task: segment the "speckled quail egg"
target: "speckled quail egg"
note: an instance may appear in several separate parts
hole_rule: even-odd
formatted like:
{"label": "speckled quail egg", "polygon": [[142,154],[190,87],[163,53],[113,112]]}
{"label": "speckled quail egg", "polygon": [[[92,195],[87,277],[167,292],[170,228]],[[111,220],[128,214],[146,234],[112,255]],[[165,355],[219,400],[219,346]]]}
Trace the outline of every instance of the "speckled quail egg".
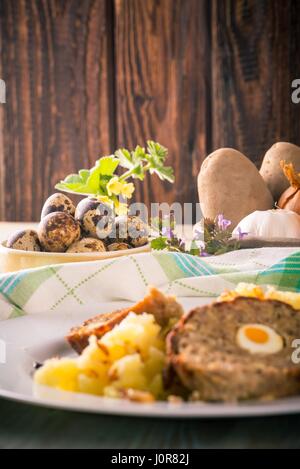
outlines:
{"label": "speckled quail egg", "polygon": [[70,246],[67,251],[69,253],[74,253],[93,252],[101,252],[106,251],[106,247],[103,241],[99,239],[88,237],[84,238],[80,239],[82,240],[77,241]]}
{"label": "speckled quail egg", "polygon": [[150,234],[150,230],[148,225],[139,217],[131,215],[125,216],[116,217],[115,224],[115,229],[117,241],[126,242],[130,244],[134,247],[142,246],[148,243],[148,238]]}
{"label": "speckled quail egg", "polygon": [[54,252],[65,252],[68,247],[80,238],[81,232],[79,223],[70,215],[64,212],[55,212],[49,214],[41,220],[38,229],[38,236],[41,244],[45,251]]}
{"label": "speckled quail egg", "polygon": [[19,250],[30,251],[41,251],[41,248],[37,232],[33,230],[29,229],[19,230],[11,234],[8,239],[6,245],[7,247]]}
{"label": "speckled quail egg", "polygon": [[48,215],[49,213],[58,212],[64,212],[74,216],[75,212],[75,206],[70,198],[65,195],[61,193],[55,193],[52,195],[46,200],[42,209],[41,215],[41,219]]}
{"label": "speckled quail egg", "polygon": [[79,221],[81,224],[83,231],[89,236],[101,239],[104,239],[108,237],[112,231],[114,222],[113,212],[110,206],[106,204],[102,203],[96,198],[86,198],[81,200],[77,206],[75,213],[75,219]]}
{"label": "speckled quail egg", "polygon": [[108,251],[117,251],[126,249],[130,249],[132,247],[128,244],[123,242],[115,242],[109,245],[108,246]]}

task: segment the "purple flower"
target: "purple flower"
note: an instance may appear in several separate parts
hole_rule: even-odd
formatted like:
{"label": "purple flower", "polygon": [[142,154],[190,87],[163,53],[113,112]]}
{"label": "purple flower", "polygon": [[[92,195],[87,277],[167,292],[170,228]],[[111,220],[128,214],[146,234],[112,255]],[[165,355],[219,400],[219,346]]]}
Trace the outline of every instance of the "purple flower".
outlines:
{"label": "purple flower", "polygon": [[226,231],[229,226],[231,225],[231,221],[224,218],[223,214],[219,214],[217,218],[217,224],[219,229],[223,231]]}
{"label": "purple flower", "polygon": [[192,241],[195,245],[195,246],[201,250],[204,250],[205,248],[205,241],[204,243],[203,239],[199,240],[197,239],[193,239],[193,241]]}
{"label": "purple flower", "polygon": [[162,228],[162,235],[168,238],[169,239],[173,239],[174,237],[174,233],[170,226],[165,226],[163,227]]}
{"label": "purple flower", "polygon": [[243,233],[240,227],[238,227],[237,230],[238,235],[238,239],[241,240],[246,236],[249,234],[245,232],[244,231]]}
{"label": "purple flower", "polygon": [[206,251],[202,250],[201,249],[200,256],[201,257],[208,257],[209,255]]}

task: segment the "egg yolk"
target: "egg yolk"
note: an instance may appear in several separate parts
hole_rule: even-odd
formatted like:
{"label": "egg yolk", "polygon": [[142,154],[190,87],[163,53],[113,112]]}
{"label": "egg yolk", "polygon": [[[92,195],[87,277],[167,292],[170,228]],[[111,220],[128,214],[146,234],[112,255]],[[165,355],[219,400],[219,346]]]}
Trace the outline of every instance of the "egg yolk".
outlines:
{"label": "egg yolk", "polygon": [[253,327],[249,327],[245,329],[245,336],[251,341],[259,344],[263,344],[267,342],[268,342],[269,337],[267,333],[263,330],[258,328]]}

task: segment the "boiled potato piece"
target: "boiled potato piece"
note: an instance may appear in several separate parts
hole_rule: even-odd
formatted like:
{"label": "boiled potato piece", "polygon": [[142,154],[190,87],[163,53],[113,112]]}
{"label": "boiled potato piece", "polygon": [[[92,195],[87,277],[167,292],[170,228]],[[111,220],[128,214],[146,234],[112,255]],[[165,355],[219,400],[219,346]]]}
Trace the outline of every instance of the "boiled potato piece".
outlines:
{"label": "boiled potato piece", "polygon": [[77,363],[74,359],[68,358],[54,358],[46,361],[47,365],[45,368],[44,366],[37,370],[34,377],[36,385],[37,384],[48,386],[67,391],[77,392],[78,388],[77,380],[78,380],[79,371]]}
{"label": "boiled potato piece", "polygon": [[288,304],[297,310],[300,310],[300,293],[289,291],[281,291],[276,289],[272,286],[267,286],[265,287],[254,284],[240,282],[236,287],[235,290],[225,291],[218,299],[218,301],[231,301],[240,296],[245,297],[257,298],[261,300],[275,300],[283,302]]}
{"label": "boiled potato piece", "polygon": [[[80,356],[73,358],[55,358],[45,361],[44,365],[35,372],[34,379],[35,384],[49,386],[61,390],[98,395],[103,395],[109,397],[121,397],[128,394],[129,398],[142,401],[165,398],[162,376],[165,365],[165,340],[161,333],[161,327],[157,324],[153,315],[145,313],[137,314],[131,312],[117,325],[98,340],[94,335],[89,338],[89,345],[85,348]],[[130,395],[134,390],[142,393],[134,393]]]}
{"label": "boiled potato piece", "polygon": [[275,144],[266,152],[260,169],[260,173],[273,195],[275,201],[278,201],[283,192],[289,187],[289,183],[280,166],[280,161],[284,160],[288,163],[293,163],[296,172],[300,172],[300,147],[290,143],[284,142],[279,142]]}
{"label": "boiled potato piece", "polygon": [[262,177],[255,166],[248,158],[238,151],[231,148],[221,148],[209,155],[203,162],[198,178],[198,190],[201,209],[204,217],[214,219],[217,215],[221,214],[232,222],[231,228],[233,228],[247,215],[257,210],[267,210],[272,208],[274,203],[273,198]]}

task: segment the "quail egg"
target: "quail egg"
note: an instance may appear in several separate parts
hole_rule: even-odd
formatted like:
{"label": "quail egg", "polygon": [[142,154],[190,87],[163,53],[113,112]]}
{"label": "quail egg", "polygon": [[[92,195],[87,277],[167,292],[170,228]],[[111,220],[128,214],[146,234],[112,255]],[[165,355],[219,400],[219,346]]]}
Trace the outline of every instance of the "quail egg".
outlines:
{"label": "quail egg", "polygon": [[41,215],[41,219],[48,215],[49,213],[58,212],[64,212],[74,216],[75,212],[75,207],[71,199],[65,195],[61,193],[55,193],[52,195],[46,200],[42,209]]}
{"label": "quail egg", "polygon": [[72,244],[79,239],[81,234],[80,225],[71,215],[64,212],[56,212],[46,215],[41,221],[38,228],[38,236],[41,244],[45,251],[56,252],[64,252]]}
{"label": "quail egg", "polygon": [[132,246],[137,247],[142,246],[148,243],[148,238],[150,234],[150,230],[148,225],[139,217],[131,215],[126,216],[120,216],[116,218],[115,223],[116,237],[118,241],[130,243]]}
{"label": "quail egg", "polygon": [[96,198],[86,198],[81,200],[77,206],[75,213],[75,219],[79,221],[81,224],[83,231],[89,236],[101,239],[107,238],[112,232],[114,219],[112,210],[110,206],[106,204],[102,203]]}
{"label": "quail egg", "polygon": [[106,251],[106,247],[103,241],[99,239],[86,237],[87,238],[82,238],[81,240],[77,241],[70,246],[67,251],[69,253],[73,253],[94,252],[101,252]]}
{"label": "quail egg", "polygon": [[130,249],[130,245],[124,242],[115,242],[109,245],[108,246],[108,251],[115,251],[127,249]]}
{"label": "quail egg", "polygon": [[19,230],[11,234],[8,239],[6,245],[7,247],[19,250],[30,251],[41,251],[41,248],[39,240],[38,235],[35,230],[28,229],[23,230]]}

